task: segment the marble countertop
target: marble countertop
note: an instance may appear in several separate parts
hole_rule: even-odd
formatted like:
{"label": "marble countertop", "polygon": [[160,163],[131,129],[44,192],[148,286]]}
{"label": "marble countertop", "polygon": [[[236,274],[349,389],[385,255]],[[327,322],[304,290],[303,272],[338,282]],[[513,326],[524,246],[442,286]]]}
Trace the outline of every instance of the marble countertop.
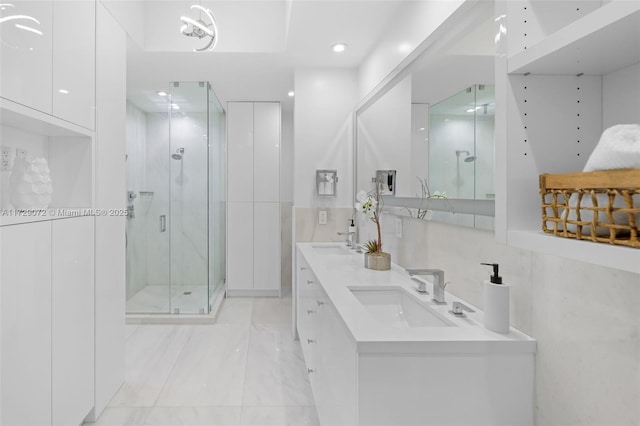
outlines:
{"label": "marble countertop", "polygon": [[[483,314],[480,309],[447,292],[445,298],[447,305],[437,305],[431,301],[431,284],[426,285],[430,295],[419,294],[415,290],[418,284],[411,279],[404,269],[394,264],[390,271],[377,271],[364,268],[363,254],[345,248],[344,254],[334,254],[336,250],[327,250],[327,247],[341,248],[341,244],[331,243],[297,243],[297,247],[315,274],[320,284],[339,313],[341,318],[357,344],[359,352],[382,353],[502,353],[506,354],[531,353],[536,352],[536,340],[512,327],[508,334],[501,334],[485,329],[483,325]],[[445,327],[426,327],[400,328],[385,324],[375,319],[349,290],[357,287],[364,289],[383,289],[395,287],[402,287],[412,293],[421,302],[454,326]],[[460,301],[476,311],[463,318],[455,317],[448,313],[453,301]],[[423,277],[428,282],[430,277]]]}

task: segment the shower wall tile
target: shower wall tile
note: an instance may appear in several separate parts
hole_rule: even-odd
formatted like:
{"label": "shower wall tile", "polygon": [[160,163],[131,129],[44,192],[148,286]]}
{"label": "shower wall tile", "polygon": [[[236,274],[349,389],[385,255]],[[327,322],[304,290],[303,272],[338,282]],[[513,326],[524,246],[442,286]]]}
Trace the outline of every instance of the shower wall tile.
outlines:
{"label": "shower wall tile", "polygon": [[[147,113],[147,129],[146,152],[148,166],[146,172],[148,191],[152,192],[154,196],[150,197],[147,218],[146,243],[149,248],[147,265],[148,275],[147,285],[169,285],[170,270],[169,265],[169,253],[170,243],[169,232],[171,221],[169,180],[170,164],[169,129],[167,115],[163,113]],[[161,233],[160,226],[160,215],[165,215],[167,219],[167,231]]]}
{"label": "shower wall tile", "polygon": [[140,196],[140,191],[146,191],[146,114],[132,104],[127,103],[126,137],[127,155],[127,191],[135,191],[138,195],[133,202],[136,218],[128,218],[126,225],[126,254],[127,258],[126,271],[127,280],[126,291],[127,300],[132,297],[147,285],[147,256],[146,231],[147,225],[146,210],[148,206],[147,197]]}
{"label": "shower wall tile", "polygon": [[208,189],[207,170],[208,166],[207,143],[207,122],[205,113],[190,113],[186,116],[172,117],[171,153],[184,147],[184,154],[181,161],[171,161],[171,193],[172,201],[171,208],[172,230],[172,285],[204,285],[207,281],[207,250],[208,208],[207,197]]}

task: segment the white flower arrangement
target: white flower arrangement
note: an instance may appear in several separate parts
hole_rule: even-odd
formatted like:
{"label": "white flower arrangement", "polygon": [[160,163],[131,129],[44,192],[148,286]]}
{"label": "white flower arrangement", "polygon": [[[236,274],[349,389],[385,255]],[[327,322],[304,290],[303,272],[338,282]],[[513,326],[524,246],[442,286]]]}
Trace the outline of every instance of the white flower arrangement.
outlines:
{"label": "white flower arrangement", "polygon": [[376,224],[378,237],[377,240],[372,240],[367,242],[366,246],[368,253],[377,254],[382,254],[382,244],[380,222],[380,215],[382,206],[378,184],[376,185],[376,189],[372,191],[368,192],[361,190],[357,193],[356,198],[355,209],[365,215],[365,216]]}

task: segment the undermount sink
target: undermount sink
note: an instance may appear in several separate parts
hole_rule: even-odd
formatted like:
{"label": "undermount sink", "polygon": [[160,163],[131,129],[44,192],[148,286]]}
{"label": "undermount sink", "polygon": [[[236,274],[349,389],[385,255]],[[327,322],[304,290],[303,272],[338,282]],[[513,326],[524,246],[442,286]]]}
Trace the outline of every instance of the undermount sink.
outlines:
{"label": "undermount sink", "polygon": [[311,245],[319,254],[324,255],[348,255],[352,254],[352,251],[343,245]]}
{"label": "undermount sink", "polygon": [[454,326],[454,324],[433,311],[427,306],[410,295],[402,288],[368,289],[355,288],[351,287],[350,291],[376,321],[387,325],[399,328],[432,327],[449,327]]}

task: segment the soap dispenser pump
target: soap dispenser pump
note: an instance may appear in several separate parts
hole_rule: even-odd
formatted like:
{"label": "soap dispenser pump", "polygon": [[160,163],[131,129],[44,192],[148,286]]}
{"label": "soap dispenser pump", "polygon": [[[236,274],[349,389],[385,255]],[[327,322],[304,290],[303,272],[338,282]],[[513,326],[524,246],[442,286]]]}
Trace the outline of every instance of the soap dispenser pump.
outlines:
{"label": "soap dispenser pump", "polygon": [[483,282],[484,290],[484,322],[485,328],[498,333],[509,333],[510,327],[509,306],[510,290],[510,286],[503,283],[502,278],[499,274],[499,264],[495,263],[480,263],[483,265],[491,266],[493,269],[493,273],[490,277],[490,279]]}

